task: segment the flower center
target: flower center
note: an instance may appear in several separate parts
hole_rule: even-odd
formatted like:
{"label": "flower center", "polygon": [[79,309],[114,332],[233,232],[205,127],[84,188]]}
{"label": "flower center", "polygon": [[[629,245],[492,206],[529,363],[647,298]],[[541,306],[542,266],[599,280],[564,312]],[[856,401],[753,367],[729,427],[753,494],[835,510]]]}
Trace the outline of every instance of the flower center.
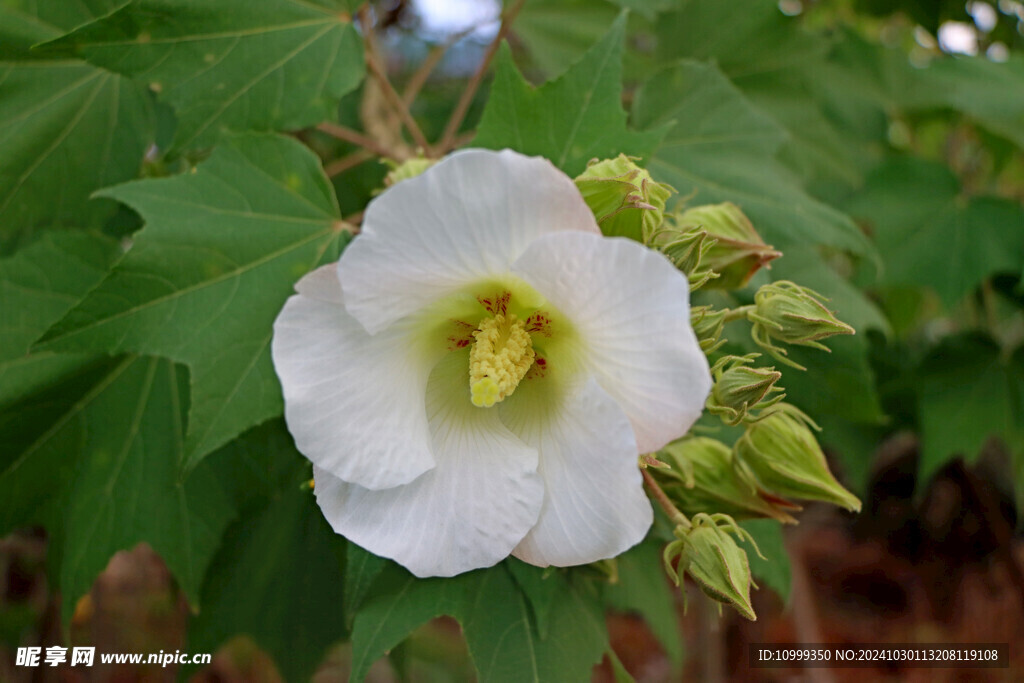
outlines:
{"label": "flower center", "polygon": [[513,393],[534,362],[535,356],[531,337],[524,323],[515,314],[499,314],[484,318],[473,335],[475,340],[470,351],[470,385],[472,403],[478,407],[491,407]]}

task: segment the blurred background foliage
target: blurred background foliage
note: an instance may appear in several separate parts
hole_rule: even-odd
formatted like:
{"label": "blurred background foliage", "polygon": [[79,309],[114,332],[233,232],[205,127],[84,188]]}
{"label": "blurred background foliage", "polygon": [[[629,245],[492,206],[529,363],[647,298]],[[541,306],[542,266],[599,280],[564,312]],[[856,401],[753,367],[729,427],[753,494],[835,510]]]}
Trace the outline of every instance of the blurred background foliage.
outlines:
{"label": "blurred background foliage", "polygon": [[[793,353],[810,372],[785,374],[789,399],[823,424],[822,441],[842,478],[866,503],[859,518],[810,505],[799,527],[784,536],[763,521],[746,524],[773,563],[750,559],[763,588],[755,598],[760,621],[749,625],[696,599],[684,620],[661,577],[657,544],[644,544],[618,562],[619,582],[601,599],[609,611],[610,649],[593,675],[601,680],[756,679],[745,667],[747,642],[1010,641],[1019,668],[1024,624],[1024,580],[1019,530],[1024,490],[1024,2],[946,0],[526,0],[504,34],[510,48],[486,74],[451,142],[472,146],[474,133],[501,139],[486,123],[489,104],[492,83],[520,72],[531,84],[618,73],[606,63],[569,70],[603,39],[615,59],[609,29],[626,8],[621,97],[632,131],[647,131],[659,141],[641,162],[684,203],[735,202],[784,256],[736,295],[701,294],[697,303],[744,304],[769,280],[791,279],[820,291],[858,335],[828,341],[832,354]],[[457,598],[423,597],[421,612],[393,628],[414,634],[401,645],[328,646],[358,631],[360,600],[371,614],[406,589],[375,560],[335,539],[298,486],[304,468],[278,420],[231,439],[190,475],[187,496],[203,497],[207,479],[230,483],[222,493],[236,516],[208,510],[223,540],[205,543],[209,571],[186,580],[151,528],[111,541],[111,554],[90,556],[80,572],[60,567],[61,529],[45,506],[27,516],[15,504],[72,494],[25,483],[14,470],[44,434],[50,454],[32,470],[46,473],[72,436],[42,419],[90,395],[98,377],[116,377],[130,405],[139,391],[133,373],[185,387],[183,367],[166,361],[114,361],[87,353],[31,357],[38,374],[26,375],[20,355],[112,267],[116,240],[129,240],[141,219],[108,199],[87,201],[91,191],[133,178],[174,176],[211,155],[205,126],[184,134],[181,101],[162,97],[149,63],[134,66],[63,35],[119,6],[88,1],[72,14],[59,2],[0,0],[0,81],[29,83],[0,97],[0,142],[9,146],[0,189],[0,295],[0,406],[2,533],[19,530],[0,542],[0,680],[17,680],[12,649],[26,642],[54,643],[67,631],[110,651],[220,650],[213,668],[181,673],[200,681],[231,680],[344,680],[347,671],[391,650],[370,672],[371,679],[464,680],[473,672],[455,621],[421,622],[443,612],[476,618]],[[371,4],[377,55],[428,141],[443,140],[457,102],[499,33],[500,4],[486,0],[396,0]],[[344,218],[356,221],[389,169],[363,141],[343,141],[318,123],[340,98],[336,120],[402,160],[417,149],[376,82],[345,73],[312,113],[227,112],[229,128],[291,131],[323,159]],[[27,320],[7,312],[34,265],[65,264],[66,290]],[[552,616],[568,629],[594,615],[587,583],[564,583],[566,605]],[[526,570],[511,569],[499,588],[551,604]],[[163,680],[170,672],[134,671],[40,680]],[[586,673],[603,636],[565,641]],[[92,84],[61,111],[46,110],[53,89]],[[95,242],[48,231],[70,224],[91,229]],[[30,46],[56,38],[73,52],[42,54]],[[541,100],[552,109],[584,106],[550,94]],[[184,68],[159,76],[164,84],[191,81]],[[65,167],[52,166],[43,151],[62,150]],[[359,3],[315,3],[354,13]],[[85,421],[118,415],[100,406]],[[80,129],[62,138],[69,116]],[[54,586],[64,580],[64,606]]]}

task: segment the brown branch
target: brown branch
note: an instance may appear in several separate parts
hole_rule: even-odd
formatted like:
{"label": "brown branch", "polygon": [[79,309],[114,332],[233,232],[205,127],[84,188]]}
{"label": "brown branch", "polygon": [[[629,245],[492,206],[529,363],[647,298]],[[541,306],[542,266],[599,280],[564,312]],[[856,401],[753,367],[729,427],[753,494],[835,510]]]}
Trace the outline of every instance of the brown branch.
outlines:
{"label": "brown branch", "polygon": [[447,41],[433,47],[423,62],[411,76],[402,93],[402,99],[406,106],[411,105],[428,78],[449,49],[478,29],[480,25],[474,25],[450,37]]}
{"label": "brown branch", "polygon": [[324,168],[325,173],[330,177],[338,175],[375,157],[377,154],[365,149],[360,149],[346,156],[328,163]]}
{"label": "brown branch", "polygon": [[476,136],[476,131],[472,130],[460,134],[453,140],[451,148],[453,149],[457,149],[469,142]]}
{"label": "brown branch", "polygon": [[503,16],[498,33],[489,45],[486,52],[477,69],[471,77],[448,121],[441,140],[437,146],[438,156],[442,155],[451,149],[459,129],[462,124],[476,93],[500,46],[501,42],[507,34],[512,23],[524,4],[525,0],[517,0]]}
{"label": "brown branch", "polygon": [[357,131],[341,125],[329,122],[325,122],[318,125],[317,129],[324,133],[336,138],[359,146],[379,156],[386,157],[394,157],[393,152],[373,139]]}
{"label": "brown branch", "polygon": [[430,146],[403,99],[395,90],[377,59],[376,49],[373,38],[372,25],[369,18],[369,12],[367,4],[362,6],[359,11],[360,23],[363,30],[365,59],[370,73],[378,83],[385,98],[399,116],[412,137],[416,145],[420,147],[425,151],[429,150]]}

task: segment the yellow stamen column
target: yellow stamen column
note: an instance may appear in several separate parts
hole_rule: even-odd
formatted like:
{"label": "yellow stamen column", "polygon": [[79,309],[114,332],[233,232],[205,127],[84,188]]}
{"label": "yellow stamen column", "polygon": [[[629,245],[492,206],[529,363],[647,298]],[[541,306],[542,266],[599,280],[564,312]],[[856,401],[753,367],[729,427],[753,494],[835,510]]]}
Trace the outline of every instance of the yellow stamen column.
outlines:
{"label": "yellow stamen column", "polygon": [[473,335],[475,340],[470,353],[470,384],[472,403],[478,407],[490,407],[512,394],[535,360],[532,340],[523,323],[513,314],[505,315],[499,314],[482,321]]}

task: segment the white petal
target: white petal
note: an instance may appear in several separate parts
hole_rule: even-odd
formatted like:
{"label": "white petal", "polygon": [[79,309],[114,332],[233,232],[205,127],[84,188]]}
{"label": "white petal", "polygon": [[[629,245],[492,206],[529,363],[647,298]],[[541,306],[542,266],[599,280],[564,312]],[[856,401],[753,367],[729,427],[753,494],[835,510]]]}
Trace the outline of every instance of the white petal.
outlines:
{"label": "white petal", "polygon": [[529,382],[503,404],[502,417],[510,429],[539,452],[539,471],[544,480],[545,500],[538,521],[512,554],[527,562],[540,566],[571,566],[616,556],[641,541],[652,523],[652,508],[643,490],[642,479],[637,463],[638,452],[629,420],[618,405],[590,376],[566,395],[555,410],[538,411],[538,403],[529,394]]}
{"label": "white petal", "polygon": [[690,324],[688,279],[660,254],[625,238],[602,238],[580,233],[557,233],[535,239],[512,268],[574,323],[583,341],[585,367],[624,410],[632,424],[640,453],[652,452],[684,434],[699,417],[711,385],[710,369]]}
{"label": "white petal", "polygon": [[343,308],[335,267],[333,263],[306,275],[296,286],[298,293],[289,299],[275,322],[271,351],[275,369],[283,387],[286,422],[299,450],[318,466],[341,478],[371,489],[389,488],[410,482],[434,466],[424,399],[430,367],[396,326],[371,337]]}
{"label": "white petal", "polygon": [[469,402],[467,353],[453,353],[444,359],[432,375],[428,392],[428,406],[437,466],[409,484],[389,490],[372,491],[344,482],[314,467],[315,491],[318,503],[334,530],[374,553],[397,561],[418,576],[451,576],[477,568],[492,566],[506,557],[536,522],[542,503],[543,485],[537,471],[537,451],[514,436],[501,422],[497,410],[476,408]]}
{"label": "white petal", "polygon": [[450,156],[419,176],[399,183],[368,205],[359,237],[346,249],[338,265],[348,311],[372,333],[442,297],[482,279],[506,274],[510,265],[534,238],[557,231],[582,231],[599,234],[596,222],[572,181],[543,158],[527,157],[511,151],[467,150]]}

